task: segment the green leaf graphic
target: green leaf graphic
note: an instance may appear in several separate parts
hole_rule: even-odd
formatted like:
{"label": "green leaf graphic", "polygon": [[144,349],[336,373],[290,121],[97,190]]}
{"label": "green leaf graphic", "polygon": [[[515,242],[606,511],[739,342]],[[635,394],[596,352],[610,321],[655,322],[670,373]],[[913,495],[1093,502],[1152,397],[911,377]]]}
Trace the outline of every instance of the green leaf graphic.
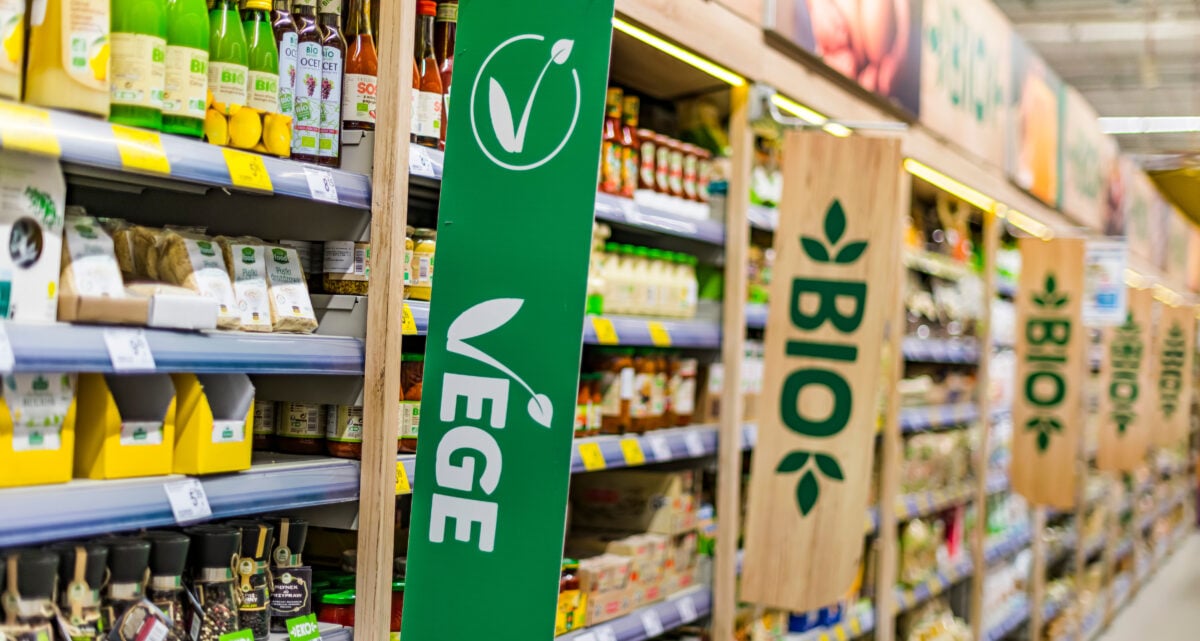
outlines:
{"label": "green leaf graphic", "polygon": [[845,479],[841,468],[836,459],[831,456],[823,454],[815,454],[815,460],[819,469],[826,477],[840,481]]}
{"label": "green leaf graphic", "polygon": [[813,473],[810,469],[801,478],[797,486],[796,493],[798,505],[801,511],[802,515],[807,516],[815,506],[819,496],[819,488],[818,483]]}
{"label": "green leaf graphic", "polygon": [[1050,442],[1049,434],[1043,431],[1039,431],[1037,438],[1037,444],[1039,452],[1044,453],[1048,449]]}
{"label": "green leaf graphic", "polygon": [[805,251],[812,260],[819,262],[830,262],[830,256],[824,245],[819,240],[806,236],[802,236],[800,240]]}
{"label": "green leaf graphic", "polygon": [[824,220],[825,234],[830,245],[836,245],[840,240],[845,231],[846,223],[846,219],[844,211],[840,201],[835,199],[828,209]]}
{"label": "green leaf graphic", "polygon": [[1042,296],[1038,294],[1034,294],[1032,297],[1033,301],[1039,306],[1046,306],[1046,301]]}
{"label": "green leaf graphic", "polygon": [[855,241],[848,244],[839,251],[836,257],[835,262],[839,264],[849,264],[855,262],[864,252],[868,244],[866,241]]}
{"label": "green leaf graphic", "polygon": [[810,456],[808,452],[800,451],[795,451],[788,454],[778,465],[776,471],[778,473],[788,473],[795,472],[803,468],[808,461]]}
{"label": "green leaf graphic", "polygon": [[1052,293],[1056,291],[1057,284],[1055,275],[1052,272],[1047,274],[1045,281],[1045,292]]}

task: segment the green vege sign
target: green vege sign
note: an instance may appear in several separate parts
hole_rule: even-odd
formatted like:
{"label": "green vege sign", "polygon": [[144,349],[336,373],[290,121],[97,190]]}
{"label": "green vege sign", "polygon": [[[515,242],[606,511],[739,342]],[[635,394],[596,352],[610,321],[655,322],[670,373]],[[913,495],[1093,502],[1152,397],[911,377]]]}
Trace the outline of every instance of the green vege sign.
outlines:
{"label": "green vege sign", "polygon": [[[455,57],[458,88],[448,121],[459,123],[449,132],[439,219],[438,273],[432,296],[417,474],[415,478],[404,618],[406,641],[548,640],[553,636],[569,478],[573,414],[581,347],[585,294],[614,0],[533,0],[461,0]],[[464,617],[464,586],[509,585],[469,603],[470,616]]]}
{"label": "green vege sign", "polygon": [[1132,312],[1129,312],[1125,323],[1115,329],[1110,346],[1110,362],[1112,370],[1112,378],[1107,391],[1110,404],[1110,418],[1116,426],[1118,434],[1123,436],[1128,428],[1137,418],[1137,401],[1141,392],[1139,382],[1140,371],[1145,347],[1142,338],[1142,328],[1136,321]]}
{"label": "green vege sign", "polygon": [[1063,423],[1057,413],[1067,396],[1067,377],[1064,370],[1069,358],[1068,347],[1071,339],[1072,325],[1071,318],[1064,313],[1070,298],[1068,294],[1058,291],[1056,277],[1052,271],[1046,275],[1043,291],[1032,295],[1034,308],[1026,322],[1024,330],[1028,350],[1025,357],[1028,367],[1021,389],[1027,402],[1034,410],[1034,415],[1025,422],[1025,429],[1036,433],[1037,450],[1043,453],[1049,449],[1052,437],[1063,430]]}

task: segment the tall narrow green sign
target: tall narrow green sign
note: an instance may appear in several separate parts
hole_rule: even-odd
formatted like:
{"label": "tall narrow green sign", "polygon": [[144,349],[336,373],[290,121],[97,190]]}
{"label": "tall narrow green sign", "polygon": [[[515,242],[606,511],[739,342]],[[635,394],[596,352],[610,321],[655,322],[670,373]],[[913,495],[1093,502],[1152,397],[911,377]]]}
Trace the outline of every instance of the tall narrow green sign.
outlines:
{"label": "tall narrow green sign", "polygon": [[[548,640],[553,637],[569,477],[573,414],[581,349],[586,282],[615,0],[460,0],[455,60],[455,82],[439,218],[438,268],[432,296],[420,438],[408,557],[404,635],[406,641]],[[485,600],[469,597],[482,586],[493,586]]]}

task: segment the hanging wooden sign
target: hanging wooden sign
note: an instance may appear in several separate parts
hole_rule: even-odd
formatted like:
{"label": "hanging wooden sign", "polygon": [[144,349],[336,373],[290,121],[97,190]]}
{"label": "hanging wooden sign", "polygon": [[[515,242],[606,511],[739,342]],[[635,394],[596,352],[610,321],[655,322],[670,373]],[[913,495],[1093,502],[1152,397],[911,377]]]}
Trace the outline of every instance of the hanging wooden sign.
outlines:
{"label": "hanging wooden sign", "polygon": [[1150,441],[1150,432],[1152,401],[1156,396],[1151,374],[1152,350],[1150,330],[1152,322],[1153,300],[1150,290],[1129,288],[1126,295],[1127,303],[1126,319],[1120,326],[1104,328],[1102,335],[1102,343],[1098,422],[1099,449],[1097,455],[1097,468],[1103,471],[1132,472],[1144,462]]}
{"label": "hanging wooden sign", "polygon": [[1191,355],[1195,346],[1194,307],[1163,305],[1161,309],[1154,341],[1157,363],[1154,372],[1155,395],[1153,445],[1161,447],[1173,446],[1186,440],[1189,427],[1192,389]]}
{"label": "hanging wooden sign", "polygon": [[1017,296],[1016,391],[1013,407],[1013,429],[1011,474],[1012,488],[1034,504],[1066,509],[1074,506],[1076,495],[1078,447],[1083,433],[1083,395],[1085,375],[1087,334],[1081,319],[1084,290],[1084,263],[1085,241],[1081,239],[1058,239],[1047,241],[1025,237],[1019,243],[1022,264]]}
{"label": "hanging wooden sign", "polygon": [[901,158],[899,141],[856,136],[842,140],[819,133],[789,133],[784,149],[784,193],[775,248],[777,257],[771,293],[772,304],[766,336],[765,376],[760,405],[759,433],[750,490],[741,599],[801,612],[836,602],[852,584],[858,570],[864,541],[847,533],[860,532],[868,501],[880,387],[885,320],[899,316],[892,290],[901,285],[899,199]]}

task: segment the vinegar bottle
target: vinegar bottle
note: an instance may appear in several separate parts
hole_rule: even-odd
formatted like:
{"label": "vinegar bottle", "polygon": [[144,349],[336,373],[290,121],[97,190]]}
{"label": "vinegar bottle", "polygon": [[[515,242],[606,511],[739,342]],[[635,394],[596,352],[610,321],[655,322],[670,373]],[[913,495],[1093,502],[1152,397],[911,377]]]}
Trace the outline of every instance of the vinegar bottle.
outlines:
{"label": "vinegar bottle", "polygon": [[348,45],[343,92],[342,116],[344,129],[374,131],[376,122],[376,100],[378,59],[371,29],[370,10],[368,0],[351,0],[347,26]]}
{"label": "vinegar bottle", "polygon": [[278,51],[279,64],[278,69],[279,113],[286,116],[294,116],[294,88],[297,69],[297,55],[298,39],[296,26],[291,13],[289,0],[275,0],[273,9],[271,13],[272,27]]}
{"label": "vinegar bottle", "polygon": [[418,4],[418,21],[417,44],[414,58],[418,67],[419,83],[419,93],[414,131],[416,143],[435,148],[441,143],[441,130],[443,122],[443,89],[434,46],[434,24],[437,6],[433,0],[420,0]]}
{"label": "vinegar bottle", "polygon": [[443,149],[448,128],[448,117],[450,110],[451,83],[453,74],[454,50],[456,38],[458,7],[458,0],[444,0],[437,5],[437,15],[435,25],[435,51],[443,87],[443,119],[441,131],[441,145]]}
{"label": "vinegar bottle", "polygon": [[343,71],[345,62],[346,42],[341,32],[340,19],[342,0],[320,0],[320,19],[322,60],[320,94],[320,131],[318,161],[321,165],[339,167],[341,163],[340,154],[340,143],[342,120]]}
{"label": "vinegar bottle", "polygon": [[313,163],[317,162],[320,133],[320,96],[318,88],[322,80],[322,62],[321,31],[317,23],[316,0],[293,0],[293,14],[297,27],[297,71],[294,86],[294,101],[295,117],[293,123],[292,158]]}
{"label": "vinegar bottle", "polygon": [[167,25],[166,70],[163,103],[163,121],[162,128],[164,132],[201,137],[203,132],[208,86],[207,72],[209,57],[209,31],[207,7],[204,0],[167,0]]}
{"label": "vinegar bottle", "polygon": [[115,123],[157,129],[162,127],[163,94],[165,86],[167,21],[165,0],[113,0],[111,25],[110,112],[109,120]]}

